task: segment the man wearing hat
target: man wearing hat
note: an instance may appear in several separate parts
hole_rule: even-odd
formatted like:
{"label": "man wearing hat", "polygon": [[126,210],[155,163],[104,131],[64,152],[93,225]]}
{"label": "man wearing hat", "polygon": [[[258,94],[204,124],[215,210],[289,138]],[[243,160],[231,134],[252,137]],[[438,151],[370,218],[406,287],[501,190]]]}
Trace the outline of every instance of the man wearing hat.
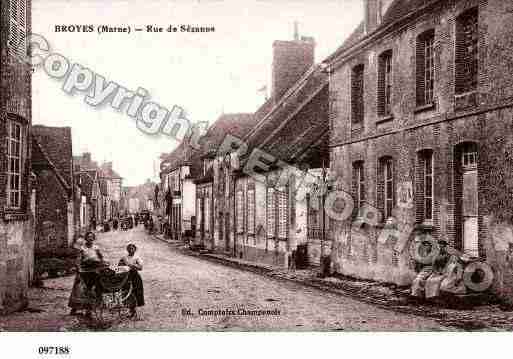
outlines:
{"label": "man wearing hat", "polygon": [[[431,298],[437,296],[439,293],[441,280],[442,281],[445,277],[443,273],[450,256],[447,252],[447,247],[448,243],[443,239],[435,242],[433,238],[429,236],[428,238],[425,238],[417,244],[417,255],[422,259],[433,257],[429,263],[423,263],[424,265],[417,275],[412,284],[411,295],[415,297],[421,297],[424,292],[426,298]],[[437,251],[436,255],[433,256],[433,251]]]}

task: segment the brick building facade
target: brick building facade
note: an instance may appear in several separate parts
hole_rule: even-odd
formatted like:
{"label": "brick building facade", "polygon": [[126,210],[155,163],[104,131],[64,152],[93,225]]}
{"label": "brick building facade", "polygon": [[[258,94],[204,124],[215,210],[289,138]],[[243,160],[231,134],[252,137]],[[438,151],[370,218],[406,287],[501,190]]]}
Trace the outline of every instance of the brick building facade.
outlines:
{"label": "brick building facade", "polygon": [[31,125],[31,71],[29,66],[23,63],[20,59],[26,52],[26,45],[21,41],[31,29],[31,0],[11,0],[0,2],[0,155],[0,314],[22,308],[28,304],[27,292],[33,271],[34,230],[33,228],[31,172],[31,143],[30,139]]}
{"label": "brick building facade", "polygon": [[394,250],[395,241],[381,242],[377,240],[383,228],[405,232],[413,228],[409,241],[426,235],[445,240],[455,248],[489,263],[495,273],[494,290],[505,295],[512,295],[513,284],[510,258],[513,252],[511,149],[513,142],[511,120],[513,112],[512,58],[513,13],[509,2],[496,0],[427,1],[413,0],[377,1],[364,1],[366,18],[342,46],[326,60],[331,72],[330,87],[331,107],[331,169],[341,189],[352,194],[356,208],[354,219],[360,219],[370,207],[377,208],[384,218],[375,225],[351,225],[350,221],[339,225],[333,246],[332,260],[336,271],[347,275],[407,285],[416,276],[410,251],[398,252]]}

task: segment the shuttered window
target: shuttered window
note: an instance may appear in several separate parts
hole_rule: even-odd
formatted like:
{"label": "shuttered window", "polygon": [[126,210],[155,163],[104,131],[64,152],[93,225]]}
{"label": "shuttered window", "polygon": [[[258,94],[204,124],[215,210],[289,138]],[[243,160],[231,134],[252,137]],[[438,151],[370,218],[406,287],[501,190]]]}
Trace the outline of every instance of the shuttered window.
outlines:
{"label": "shuttered window", "polygon": [[237,233],[243,233],[244,231],[244,209],[243,192],[241,191],[237,191],[236,198],[236,209],[237,221],[236,225]]}
{"label": "shuttered window", "polygon": [[427,221],[431,221],[433,218],[434,189],[433,178],[434,169],[433,158],[433,154],[432,150],[423,150],[418,152],[417,169],[416,182],[417,180],[416,193],[416,203],[417,207],[416,212],[417,221],[421,223]]}
{"label": "shuttered window", "polygon": [[247,228],[248,234],[255,234],[255,189],[251,189],[247,191]]}
{"label": "shuttered window", "polygon": [[383,218],[386,219],[392,216],[392,212],[395,204],[395,198],[394,194],[395,190],[394,175],[394,168],[393,159],[389,157],[384,157],[379,160],[378,175],[378,186],[377,190],[378,198],[378,205],[383,214]]}
{"label": "shuttered window", "polygon": [[362,207],[364,203],[365,197],[365,189],[364,166],[364,161],[358,161],[353,164],[353,190],[355,205],[359,212]]}
{"label": "shuttered window", "polygon": [[274,238],[276,235],[276,218],[275,193],[274,188],[267,188],[267,198],[266,205],[267,235],[270,238]]}
{"label": "shuttered window", "polygon": [[416,54],[416,92],[417,106],[424,106],[433,103],[434,95],[434,30],[430,30],[420,35],[417,39]]}
{"label": "shuttered window", "polygon": [[456,24],[456,44],[455,73],[456,77],[455,82],[455,88],[456,94],[461,94],[473,91],[477,89],[478,75],[478,41],[479,37],[478,30],[478,10],[475,8],[467,11],[458,17]]}
{"label": "shuttered window", "polygon": [[27,35],[27,0],[9,0],[9,39],[8,41],[9,51],[12,56],[25,56],[27,53],[26,39]]}
{"label": "shuttered window", "polygon": [[286,191],[277,191],[277,196],[278,228],[278,237],[283,239],[287,238],[288,230],[288,196]]}
{"label": "shuttered window", "polygon": [[202,221],[203,218],[202,217],[203,212],[202,203],[203,203],[202,198],[197,198],[196,202],[197,214],[197,222],[199,226],[200,230],[201,229]]}
{"label": "shuttered window", "polygon": [[352,71],[351,86],[351,98],[352,120],[352,124],[362,123],[364,119],[364,65],[362,64],[354,67]]}
{"label": "shuttered window", "polygon": [[205,219],[204,220],[205,231],[210,231],[210,197],[206,196],[204,200],[205,211],[204,212]]}
{"label": "shuttered window", "polygon": [[378,67],[378,116],[389,116],[392,114],[391,109],[392,83],[392,50],[388,50],[379,56]]}

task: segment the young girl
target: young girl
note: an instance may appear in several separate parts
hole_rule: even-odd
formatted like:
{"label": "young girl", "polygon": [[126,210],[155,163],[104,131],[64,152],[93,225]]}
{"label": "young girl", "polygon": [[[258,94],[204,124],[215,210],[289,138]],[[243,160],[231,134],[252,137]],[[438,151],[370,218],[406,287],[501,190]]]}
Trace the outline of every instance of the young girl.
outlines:
{"label": "young girl", "polygon": [[133,244],[128,244],[127,249],[128,255],[123,257],[119,262],[119,265],[129,266],[130,272],[129,276],[132,283],[136,301],[130,309],[131,318],[136,315],[136,307],[144,306],[144,295],[143,282],[141,277],[138,272],[142,270],[143,266],[142,261],[135,253],[137,251],[137,247]]}

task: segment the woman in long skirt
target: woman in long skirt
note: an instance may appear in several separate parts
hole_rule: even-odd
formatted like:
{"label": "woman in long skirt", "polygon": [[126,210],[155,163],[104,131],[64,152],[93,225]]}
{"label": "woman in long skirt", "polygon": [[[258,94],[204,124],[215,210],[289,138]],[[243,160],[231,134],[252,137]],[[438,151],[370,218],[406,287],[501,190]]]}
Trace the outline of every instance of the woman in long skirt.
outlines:
{"label": "woman in long skirt", "polygon": [[130,313],[131,317],[135,317],[136,313],[136,307],[144,306],[144,291],[142,278],[138,272],[142,270],[143,266],[141,258],[135,254],[138,248],[133,244],[128,244],[127,249],[128,255],[120,259],[119,265],[129,266],[130,270],[129,275],[129,279],[132,284],[135,297],[135,302],[131,304]]}
{"label": "woman in long skirt", "polygon": [[93,244],[96,238],[94,232],[87,232],[85,236],[85,244],[80,247],[80,262],[78,271],[76,275],[68,304],[71,309],[70,315],[76,315],[78,310],[85,310],[87,316],[91,316],[91,294],[96,282],[96,274],[95,270],[99,264],[103,261],[103,256],[98,246]]}

